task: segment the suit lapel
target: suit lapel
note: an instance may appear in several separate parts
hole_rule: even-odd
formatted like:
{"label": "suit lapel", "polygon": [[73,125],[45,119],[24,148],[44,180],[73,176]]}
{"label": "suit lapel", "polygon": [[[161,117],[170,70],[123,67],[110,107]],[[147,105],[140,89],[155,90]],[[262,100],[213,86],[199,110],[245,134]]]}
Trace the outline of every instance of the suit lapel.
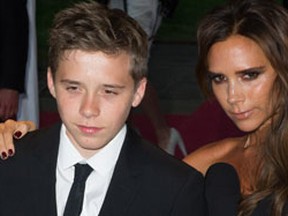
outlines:
{"label": "suit lapel", "polygon": [[[47,185],[42,185],[43,183],[41,181],[37,183],[43,186],[43,192],[45,195],[45,200],[48,207],[47,210],[47,215],[52,216],[57,215],[56,202],[56,193],[55,189],[56,181],[56,166],[58,153],[59,143],[59,137],[61,124],[58,124],[48,129],[43,131],[39,137],[38,141],[42,141],[42,143],[38,143],[38,147],[35,151],[35,158],[38,163],[40,173],[42,173],[41,178]],[[45,144],[42,140],[46,140]]]}
{"label": "suit lapel", "polygon": [[139,187],[139,178],[143,173],[144,163],[138,161],[143,161],[139,158],[144,156],[142,155],[139,146],[141,139],[132,131],[128,128],[127,134],[112,177],[111,182],[109,187],[103,204],[100,212],[98,216],[107,216],[118,215],[116,216],[124,215],[133,199]]}

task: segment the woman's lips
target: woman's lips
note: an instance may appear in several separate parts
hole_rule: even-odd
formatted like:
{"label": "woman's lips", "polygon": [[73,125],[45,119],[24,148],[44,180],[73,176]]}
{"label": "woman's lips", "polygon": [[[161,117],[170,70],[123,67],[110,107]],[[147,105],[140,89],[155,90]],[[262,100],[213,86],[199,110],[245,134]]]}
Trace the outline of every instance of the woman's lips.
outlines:
{"label": "woman's lips", "polygon": [[239,120],[245,120],[249,118],[250,115],[251,117],[252,112],[250,109],[249,111],[239,112],[230,112],[230,114],[232,117],[233,118]]}

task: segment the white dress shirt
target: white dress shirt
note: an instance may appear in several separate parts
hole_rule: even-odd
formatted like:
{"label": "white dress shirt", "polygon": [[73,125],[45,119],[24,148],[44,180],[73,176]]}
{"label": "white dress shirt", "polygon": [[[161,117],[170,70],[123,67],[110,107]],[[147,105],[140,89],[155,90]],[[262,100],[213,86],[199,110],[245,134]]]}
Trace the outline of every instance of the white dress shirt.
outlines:
{"label": "white dress shirt", "polygon": [[66,134],[66,129],[64,125],[62,125],[60,135],[60,141],[56,172],[56,192],[57,214],[59,216],[63,215],[70,189],[73,183],[74,175],[74,165],[78,163],[88,163],[93,169],[93,170],[86,182],[85,192],[81,216],[97,216],[99,213],[105,198],[107,190],[111,180],[114,169],[122,147],[125,137],[127,129],[126,124],[108,144],[96,153],[95,155],[88,159],[83,158],[74,146],[70,141]]}

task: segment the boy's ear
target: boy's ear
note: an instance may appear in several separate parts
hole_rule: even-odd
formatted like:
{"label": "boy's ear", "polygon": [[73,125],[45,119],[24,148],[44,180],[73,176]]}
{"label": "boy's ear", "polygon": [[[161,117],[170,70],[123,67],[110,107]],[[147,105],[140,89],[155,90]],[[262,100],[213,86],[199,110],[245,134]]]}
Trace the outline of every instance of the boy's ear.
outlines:
{"label": "boy's ear", "polygon": [[132,107],[137,107],[141,102],[145,94],[146,87],[147,81],[147,79],[146,78],[142,78],[144,79],[140,80],[136,87],[137,88],[134,94],[133,102],[132,103]]}
{"label": "boy's ear", "polygon": [[51,95],[55,98],[56,96],[54,82],[53,76],[51,70],[51,69],[49,66],[47,69],[47,85],[49,89]]}

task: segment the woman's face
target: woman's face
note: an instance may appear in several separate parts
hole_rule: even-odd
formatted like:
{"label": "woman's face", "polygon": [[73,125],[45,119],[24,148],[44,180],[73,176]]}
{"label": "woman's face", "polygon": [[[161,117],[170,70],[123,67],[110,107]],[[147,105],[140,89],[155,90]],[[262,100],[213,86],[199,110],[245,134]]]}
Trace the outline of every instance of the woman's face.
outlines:
{"label": "woman's face", "polygon": [[272,97],[273,99],[273,84],[277,75],[261,48],[252,40],[246,37],[238,35],[234,35],[223,41],[215,43],[210,49],[208,55],[208,67],[209,73],[212,83],[212,88],[215,96],[228,116],[229,116],[241,131],[249,132],[257,129],[262,125],[271,117],[273,110]]}

